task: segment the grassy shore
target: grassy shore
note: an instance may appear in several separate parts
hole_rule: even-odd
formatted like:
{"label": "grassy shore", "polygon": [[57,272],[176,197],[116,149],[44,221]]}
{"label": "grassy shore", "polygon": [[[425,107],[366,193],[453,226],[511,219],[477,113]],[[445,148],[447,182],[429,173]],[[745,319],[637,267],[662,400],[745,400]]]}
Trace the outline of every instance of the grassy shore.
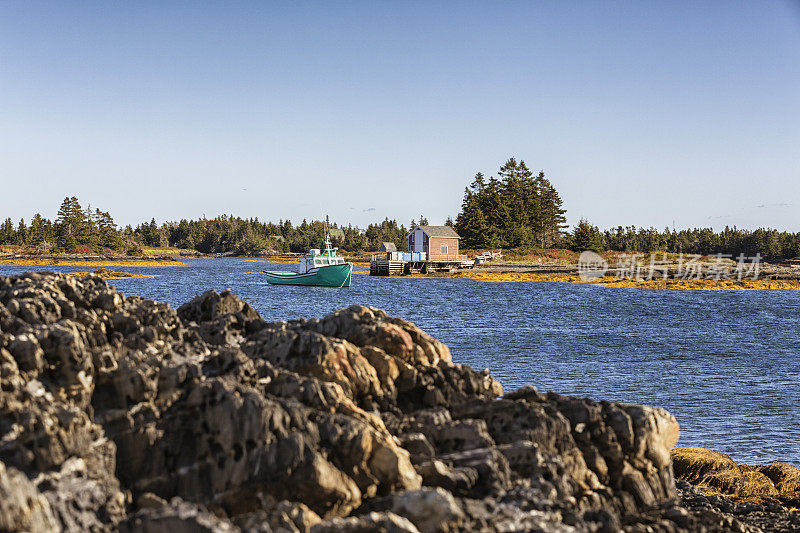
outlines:
{"label": "grassy shore", "polygon": [[485,272],[464,270],[451,273],[417,274],[402,277],[409,278],[418,278],[470,279],[479,281],[499,283],[522,282],[578,283],[607,287],[684,290],[727,290],[800,289],[800,280],[695,280],[667,279],[639,280],[609,276],[588,282],[576,275],[527,272]]}
{"label": "grassy shore", "polygon": [[121,279],[137,277],[141,278],[154,277],[154,275],[142,274],[136,274],[124,272],[117,272],[103,267],[92,272],[74,272],[66,273],[67,276],[75,278],[81,278],[92,274],[97,275],[105,279]]}
{"label": "grassy shore", "polygon": [[87,267],[160,267],[183,266],[187,263],[171,259],[144,259],[140,260],[123,258],[119,259],[82,259],[77,258],[48,258],[44,259],[26,258],[20,258],[0,259],[0,265],[29,266],[64,266]]}

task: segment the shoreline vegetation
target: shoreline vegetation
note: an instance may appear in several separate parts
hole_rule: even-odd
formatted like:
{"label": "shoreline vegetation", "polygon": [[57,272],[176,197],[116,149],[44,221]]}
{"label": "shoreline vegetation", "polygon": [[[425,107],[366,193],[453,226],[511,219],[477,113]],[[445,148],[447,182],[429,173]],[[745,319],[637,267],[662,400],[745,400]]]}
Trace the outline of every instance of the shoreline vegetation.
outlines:
{"label": "shoreline vegetation", "polygon": [[117,272],[103,267],[92,272],[70,272],[65,274],[68,276],[74,278],[81,278],[92,275],[95,275],[107,280],[112,279],[121,279],[138,277],[143,278],[155,277],[154,275],[144,274],[136,274],[125,272]]}
{"label": "shoreline vegetation", "polygon": [[674,447],[671,452],[675,475],[695,486],[706,494],[723,496],[737,502],[751,502],[765,504],[779,504],[800,512],[800,469],[785,462],[775,461],[766,465],[750,465],[736,463],[729,455],[699,447]]}
{"label": "shoreline vegetation", "polygon": [[800,279],[778,280],[704,280],[662,279],[640,280],[607,276],[590,281],[585,281],[576,275],[527,272],[465,272],[404,276],[415,278],[440,278],[463,279],[500,283],[519,282],[573,283],[586,284],[607,287],[655,289],[688,290],[742,290],[787,289],[796,290],[800,289]]}
{"label": "shoreline vegetation", "polygon": [[[463,193],[461,209],[455,218],[448,217],[444,224],[454,227],[461,237],[461,249],[502,249],[509,255],[526,255],[535,250],[565,254],[587,250],[617,253],[679,253],[700,255],[759,256],[771,262],[800,257],[800,234],[766,228],[749,230],[727,227],[718,232],[710,228],[658,229],[622,225],[603,230],[582,219],[570,230],[566,222],[566,210],[555,186],[542,172],[533,173],[525,162],[511,157],[490,177],[478,172]],[[182,219],[157,223],[155,219],[135,225],[118,226],[110,213],[90,206],[85,209],[75,196],[64,198],[53,221],[37,213],[27,221],[21,218],[16,224],[8,216],[0,225],[0,254],[42,254],[67,253],[136,256],[170,255],[175,256],[229,255],[258,256],[306,252],[322,243],[327,227],[334,245],[355,256],[379,249],[383,242],[392,242],[399,250],[406,249],[408,233],[418,225],[429,225],[424,215],[406,225],[388,217],[365,228],[322,220],[302,221],[299,225],[283,219],[276,223],[224,214],[211,219]]]}
{"label": "shoreline vegetation", "polygon": [[[469,279],[479,281],[503,283],[524,282],[568,283],[590,284],[607,287],[681,290],[760,290],[773,289],[800,290],[800,264],[785,262],[774,264],[760,263],[761,279],[682,279],[675,277],[678,266],[678,254],[666,255],[668,269],[671,277],[667,279],[640,279],[608,275],[587,282],[578,275],[579,270],[577,262],[578,254],[567,250],[550,250],[542,251],[537,255],[511,255],[512,260],[492,263],[468,269],[460,269],[455,271],[405,275],[401,278],[422,279]],[[278,256],[242,260],[249,263],[276,263],[295,264],[299,261],[292,256],[283,254]],[[365,261],[363,256],[348,257],[357,268],[354,273],[368,276],[369,262]],[[714,257],[700,257],[698,263],[706,266],[713,265],[718,259]],[[619,259],[619,254],[605,252],[601,256],[610,262]],[[243,272],[239,274],[261,274],[261,272]],[[482,251],[468,251],[473,255],[478,255]],[[734,263],[730,261],[726,265],[733,267]]]}
{"label": "shoreline vegetation", "polygon": [[134,259],[125,257],[116,259],[115,258],[87,259],[79,254],[71,258],[62,256],[58,257],[37,258],[36,256],[30,256],[14,258],[4,258],[0,255],[0,265],[17,266],[64,266],[87,267],[166,267],[185,266],[187,263],[170,258],[156,258]]}
{"label": "shoreline vegetation", "polygon": [[310,531],[561,531],[791,531],[800,528],[800,469],[786,463],[750,466],[736,464],[729,456],[697,448],[674,448],[680,437],[677,419],[662,408],[543,393],[531,385],[507,392],[489,371],[454,363],[448,347],[411,323],[374,308],[355,305],[320,318],[269,323],[233,292],[206,291],[175,309],[162,302],[121,294],[97,275],[77,278],[51,272],[0,277],[0,359],[6,432],[0,452],[0,489],[5,529],[48,531],[64,529],[139,531],[185,530]]}
{"label": "shoreline vegetation", "polygon": [[[577,254],[568,250],[548,249],[525,254],[509,254],[511,259],[457,271],[407,275],[402,277],[418,279],[467,279],[486,282],[507,283],[522,282],[577,283],[607,287],[680,290],[766,290],[771,289],[800,290],[800,264],[796,262],[764,263],[760,264],[762,279],[675,279],[639,279],[607,275],[591,281],[585,281],[578,275]],[[146,257],[110,256],[88,256],[83,254],[33,255],[0,256],[0,266],[70,266],[87,268],[130,267],[144,267],[153,268],[186,266],[185,258],[163,255]],[[270,256],[242,259],[243,263],[271,263],[298,264],[299,254],[277,254]],[[355,274],[368,275],[369,257],[360,254],[347,257],[356,267]],[[149,277],[141,274],[121,275],[110,274],[106,279],[121,279],[127,277]],[[619,258],[619,254],[605,252],[601,256],[610,262]],[[234,257],[230,255],[211,254],[199,254],[194,258]],[[714,263],[715,257],[701,257],[699,263],[707,265]],[[668,258],[672,260],[670,268],[675,269],[676,254],[670,254]],[[236,274],[260,274],[263,272],[240,272]],[[480,251],[469,251],[477,255]],[[83,275],[89,272],[76,272]]]}

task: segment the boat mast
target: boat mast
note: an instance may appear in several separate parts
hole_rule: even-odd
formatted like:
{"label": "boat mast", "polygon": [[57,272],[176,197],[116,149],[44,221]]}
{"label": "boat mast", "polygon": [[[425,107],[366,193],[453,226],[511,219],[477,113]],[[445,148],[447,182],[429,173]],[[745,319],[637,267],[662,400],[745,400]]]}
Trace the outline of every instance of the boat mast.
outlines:
{"label": "boat mast", "polygon": [[326,214],[325,221],[325,251],[329,257],[332,256],[331,243],[329,233],[329,218]]}

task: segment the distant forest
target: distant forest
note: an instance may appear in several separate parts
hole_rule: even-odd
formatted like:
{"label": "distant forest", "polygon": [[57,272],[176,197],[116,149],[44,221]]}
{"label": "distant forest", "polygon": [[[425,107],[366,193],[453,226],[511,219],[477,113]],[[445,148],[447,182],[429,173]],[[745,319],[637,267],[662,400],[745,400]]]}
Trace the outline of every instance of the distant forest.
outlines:
{"label": "distant forest", "polygon": [[570,232],[566,232],[565,213],[560,196],[542,171],[536,176],[528,169],[524,161],[511,158],[499,170],[496,177],[486,178],[480,171],[464,192],[461,211],[456,219],[455,228],[462,238],[462,247],[469,249],[492,248],[567,248],[575,251],[666,252],[707,255],[723,254],[734,256],[741,254],[751,257],[758,253],[769,259],[789,259],[800,257],[800,233],[779,232],[773,229],[759,229],[751,231],[727,227],[719,232],[706,228],[677,230],[667,228],[661,231],[654,228],[618,227],[603,231],[582,219]]}
{"label": "distant forest", "polygon": [[[478,173],[464,192],[461,211],[454,221],[448,217],[446,224],[454,227],[462,238],[461,249],[520,249],[534,252],[538,248],[566,248],[577,251],[663,252],[709,255],[719,254],[753,256],[757,253],[768,260],[800,258],[800,233],[779,232],[773,229],[742,230],[735,227],[716,232],[709,228],[657,230],[653,228],[621,227],[603,231],[583,219],[568,232],[562,199],[553,185],[542,172],[535,174],[528,169],[524,161],[511,158],[499,170],[496,177]],[[23,218],[16,224],[8,217],[0,226],[0,245],[14,245],[44,253],[121,253],[140,256],[149,248],[173,247],[207,253],[229,253],[241,255],[257,255],[272,252],[303,253],[321,246],[326,225],[321,221],[304,221],[295,226],[288,220],[275,223],[224,215],[211,219],[173,221],[159,224],[154,220],[133,226],[118,227],[110,213],[89,206],[83,208],[76,197],[64,198],[54,221],[35,213],[27,225]],[[417,225],[427,225],[428,221],[422,215],[418,221],[412,220],[407,227],[389,219],[362,228],[329,224],[332,242],[347,252],[376,251],[383,242],[394,242],[399,249],[406,249],[408,232]]]}
{"label": "distant forest", "polygon": [[[32,247],[41,252],[55,252],[96,253],[111,252],[141,255],[146,248],[174,247],[194,250],[204,253],[231,253],[243,255],[253,255],[268,252],[306,252],[311,248],[319,248],[324,239],[325,225],[322,221],[303,222],[295,227],[289,220],[275,223],[224,215],[212,219],[186,220],[157,224],[154,219],[134,227],[118,228],[110,213],[89,207],[83,208],[76,197],[64,198],[54,222],[36,213],[28,226],[22,218],[16,226],[9,217],[0,226],[0,244]],[[342,227],[332,224],[329,232],[335,244],[348,251],[377,250],[382,242],[394,242],[400,248],[405,246],[408,229],[394,220],[387,219],[380,223],[371,224],[364,230],[351,226]],[[427,225],[427,220],[421,217],[419,223]],[[417,221],[412,221],[410,227],[417,225]]]}

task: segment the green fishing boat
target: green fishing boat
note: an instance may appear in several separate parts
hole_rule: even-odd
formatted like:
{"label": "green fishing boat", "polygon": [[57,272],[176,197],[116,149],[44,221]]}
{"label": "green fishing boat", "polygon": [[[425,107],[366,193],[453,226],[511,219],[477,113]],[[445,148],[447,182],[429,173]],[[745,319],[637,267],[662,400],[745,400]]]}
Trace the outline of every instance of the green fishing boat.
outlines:
{"label": "green fishing boat", "polygon": [[311,249],[308,255],[300,259],[300,272],[284,271],[263,271],[269,284],[337,287],[350,287],[353,264],[346,262],[342,257],[337,255],[338,248],[332,248],[329,236],[326,232],[325,249],[322,253],[319,249]]}

